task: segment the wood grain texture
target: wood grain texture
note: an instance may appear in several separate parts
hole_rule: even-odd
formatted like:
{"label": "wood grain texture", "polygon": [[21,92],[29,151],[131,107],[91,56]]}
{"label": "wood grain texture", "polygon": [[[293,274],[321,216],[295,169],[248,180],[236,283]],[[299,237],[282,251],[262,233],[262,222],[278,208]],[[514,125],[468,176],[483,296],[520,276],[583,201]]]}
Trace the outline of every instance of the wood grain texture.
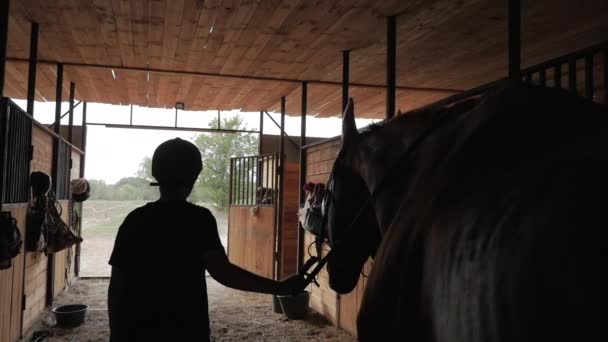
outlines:
{"label": "wood grain texture", "polygon": [[[351,49],[351,82],[385,84],[385,16],[397,14],[397,85],[420,88],[467,89],[507,75],[507,14],[505,2],[500,0],[327,1],[279,0],[244,1],[196,0],[142,0],[50,1],[24,0],[11,5],[8,52],[9,57],[28,58],[30,21],[40,23],[40,59],[144,68],[193,71],[227,75],[243,75],[304,80],[341,81],[341,51]],[[118,71],[114,80],[109,69],[66,67],[64,88],[73,80],[77,85],[77,98],[91,102],[133,104],[172,108],[176,101],[183,101],[188,109],[238,109],[255,111],[276,109],[281,96],[293,97],[296,107],[287,106],[289,115],[299,115],[298,84],[288,83],[149,73],[142,71]],[[608,29],[608,2],[601,0],[581,0],[575,5],[567,1],[540,0],[522,3],[522,66],[528,66],[605,40]],[[339,114],[341,100],[336,86],[319,86],[319,91],[309,90],[309,114],[328,118]],[[360,117],[383,117],[385,93],[382,89],[352,89],[361,106]],[[27,64],[7,63],[7,95],[25,99]],[[449,94],[425,91],[405,91],[398,94],[397,109],[408,110],[433,101]],[[42,100],[54,100],[54,66],[41,64],[38,69],[37,97]]]}
{"label": "wood grain texture", "polygon": [[[21,253],[12,260],[12,267],[5,270],[0,270],[0,341],[18,341],[20,334],[21,312],[22,305],[23,285],[23,277],[25,256],[22,248]],[[13,217],[17,220],[17,224],[22,236],[25,236],[25,228],[26,204],[17,204],[2,210],[10,211]]]}
{"label": "wood grain texture", "polygon": [[256,214],[253,213],[250,206],[231,206],[229,211],[228,254],[230,261],[240,267],[264,277],[273,278],[274,274],[274,252],[276,235],[274,223],[275,219],[275,209],[270,206],[259,206]]}

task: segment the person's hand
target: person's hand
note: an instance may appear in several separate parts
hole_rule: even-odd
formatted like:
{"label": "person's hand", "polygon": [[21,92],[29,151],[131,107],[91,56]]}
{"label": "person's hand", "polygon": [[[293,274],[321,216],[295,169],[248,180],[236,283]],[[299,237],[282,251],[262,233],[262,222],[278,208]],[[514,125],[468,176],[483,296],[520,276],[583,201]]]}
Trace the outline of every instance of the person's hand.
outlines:
{"label": "person's hand", "polygon": [[293,295],[301,293],[309,283],[302,276],[298,275],[294,275],[285,279],[283,279],[280,283],[278,295]]}

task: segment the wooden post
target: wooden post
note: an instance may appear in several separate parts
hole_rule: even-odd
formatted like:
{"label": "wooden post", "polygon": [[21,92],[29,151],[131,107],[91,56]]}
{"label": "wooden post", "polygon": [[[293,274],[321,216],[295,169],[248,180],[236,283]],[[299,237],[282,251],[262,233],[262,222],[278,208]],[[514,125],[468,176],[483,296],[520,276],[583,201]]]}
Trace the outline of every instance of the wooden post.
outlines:
{"label": "wooden post", "polygon": [[520,0],[508,0],[508,54],[509,78],[514,80],[521,81],[520,71],[521,69],[521,11]]}
{"label": "wooden post", "polygon": [[4,97],[4,87],[6,64],[6,60],[8,33],[8,28],[10,13],[10,0],[0,0],[0,97]]}
{"label": "wooden post", "polygon": [[387,40],[386,78],[387,86],[387,105],[386,118],[389,119],[393,117],[395,113],[396,83],[396,16],[389,16],[387,19],[387,30],[386,34]]}
{"label": "wooden post", "polygon": [[30,45],[30,53],[29,62],[28,77],[27,100],[27,111],[30,115],[34,116],[34,107],[35,99],[36,79],[37,63],[38,51],[38,46],[39,26],[37,22],[32,22],[31,26]]}

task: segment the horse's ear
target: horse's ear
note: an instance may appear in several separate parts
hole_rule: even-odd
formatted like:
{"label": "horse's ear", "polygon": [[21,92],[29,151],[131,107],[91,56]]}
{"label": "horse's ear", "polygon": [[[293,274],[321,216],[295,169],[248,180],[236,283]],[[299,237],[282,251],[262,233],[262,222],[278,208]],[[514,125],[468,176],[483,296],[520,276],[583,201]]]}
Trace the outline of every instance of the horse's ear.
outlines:
{"label": "horse's ear", "polygon": [[342,142],[344,143],[355,137],[358,133],[355,121],[354,112],[354,102],[352,98],[349,98],[347,105],[343,113],[342,134]]}

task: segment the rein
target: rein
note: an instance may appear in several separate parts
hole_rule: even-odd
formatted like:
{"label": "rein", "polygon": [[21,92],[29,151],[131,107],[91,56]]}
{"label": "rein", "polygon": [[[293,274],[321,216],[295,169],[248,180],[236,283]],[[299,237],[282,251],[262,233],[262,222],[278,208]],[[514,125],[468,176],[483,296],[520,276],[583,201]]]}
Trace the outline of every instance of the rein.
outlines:
{"label": "rein", "polygon": [[[383,178],[374,191],[370,192],[370,195],[356,212],[352,221],[348,226],[348,230],[351,230],[354,225],[369,206],[373,205],[379,194],[385,189],[389,179],[393,179],[392,175],[395,174],[398,168],[406,158],[422,144],[427,138],[444,124],[449,119],[456,117],[460,114],[465,114],[471,112],[468,110],[456,115],[450,115],[445,112],[439,114],[440,117],[430,124],[423,133],[419,135],[391,166]],[[317,245],[317,256],[312,256],[303,266],[299,273],[307,281],[307,285],[313,282],[319,286],[315,279],[316,275],[320,272],[334,251],[338,246],[332,246],[332,248],[326,255],[322,257],[322,245],[325,240],[328,240],[327,225],[327,209],[331,201],[335,201],[334,192],[334,177],[338,164],[334,162],[323,201],[322,208],[322,213],[324,221],[320,236],[314,238]],[[309,269],[316,263],[318,263],[314,270],[308,274]],[[337,161],[340,157],[340,153],[336,159]]]}

